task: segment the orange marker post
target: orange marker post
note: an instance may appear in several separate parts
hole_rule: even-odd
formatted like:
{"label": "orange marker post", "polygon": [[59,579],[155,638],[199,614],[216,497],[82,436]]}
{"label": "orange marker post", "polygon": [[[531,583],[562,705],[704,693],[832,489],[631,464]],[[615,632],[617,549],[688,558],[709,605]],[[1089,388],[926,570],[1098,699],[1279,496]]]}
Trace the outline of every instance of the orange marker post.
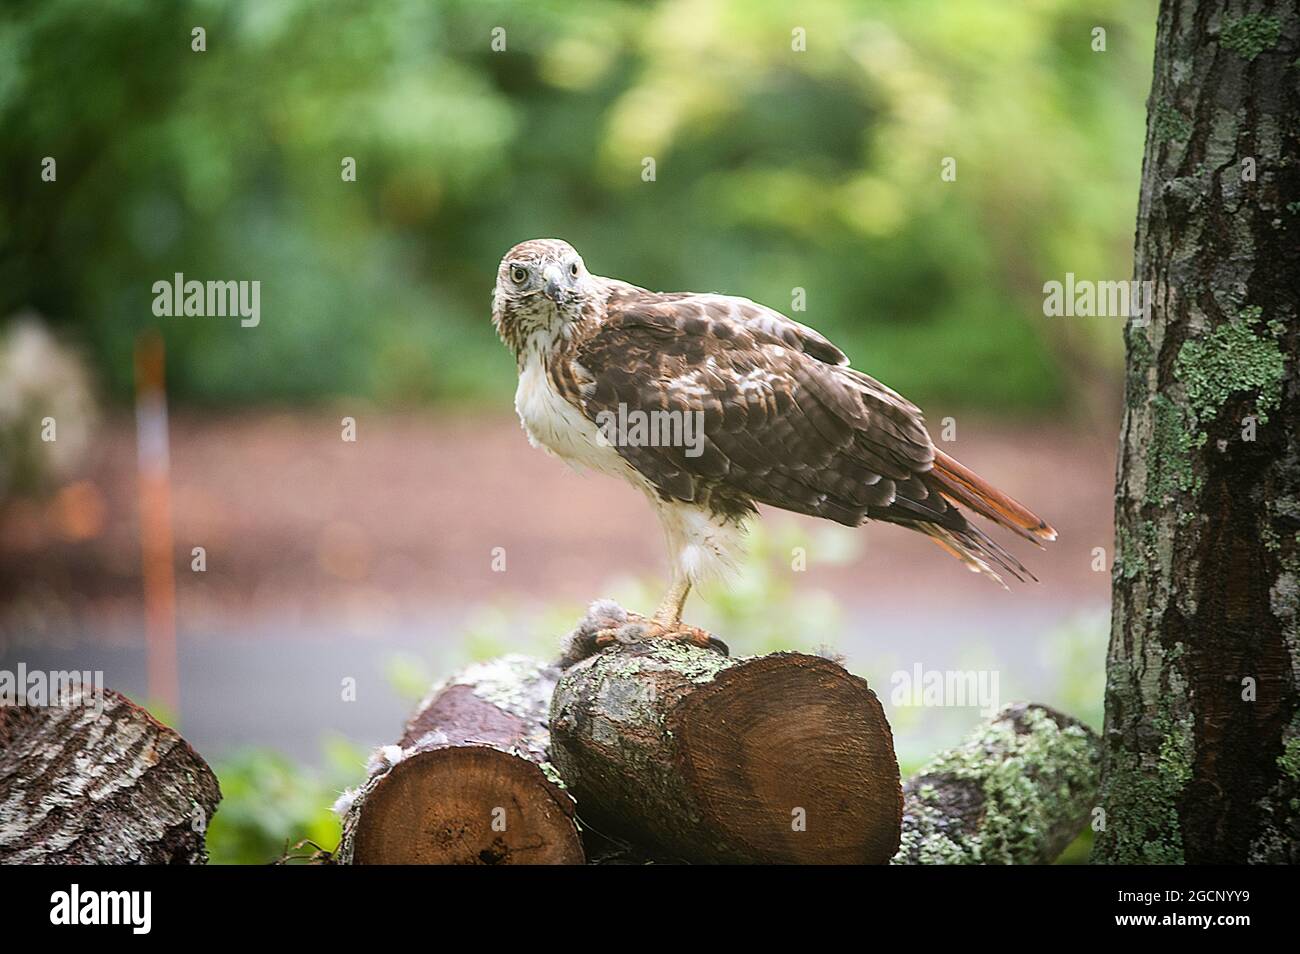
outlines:
{"label": "orange marker post", "polygon": [[165,705],[173,717],[179,717],[179,698],[175,616],[175,589],[170,498],[169,439],[166,395],[164,345],[160,335],[146,332],[137,338],[135,349],[136,404],[141,550],[147,659],[147,689],[150,700]]}

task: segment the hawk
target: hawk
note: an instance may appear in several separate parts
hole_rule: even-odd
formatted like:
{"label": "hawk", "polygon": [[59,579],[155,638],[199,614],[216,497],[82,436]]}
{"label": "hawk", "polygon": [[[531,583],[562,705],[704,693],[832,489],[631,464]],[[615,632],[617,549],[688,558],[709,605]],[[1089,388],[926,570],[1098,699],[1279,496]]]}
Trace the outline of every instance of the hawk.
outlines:
{"label": "hawk", "polygon": [[660,293],[589,273],[581,256],[565,241],[539,238],[514,246],[499,265],[491,315],[498,335],[515,356],[519,378],[515,406],[530,443],[574,465],[624,479],[646,495],[661,521],[670,552],[671,586],[650,622],[651,634],[703,642],[700,632],[680,621],[690,587],[733,568],[741,551],[744,525],[759,503],[856,527],[874,519],[924,533],[968,567],[1002,584],[1000,570],[1020,580],[1033,575],[1009,552],[966,519],[961,506],[1035,543],[1057,536],[1041,518],[933,446],[918,407],[850,364],[845,354],[818,332],[750,299],[707,293]]}

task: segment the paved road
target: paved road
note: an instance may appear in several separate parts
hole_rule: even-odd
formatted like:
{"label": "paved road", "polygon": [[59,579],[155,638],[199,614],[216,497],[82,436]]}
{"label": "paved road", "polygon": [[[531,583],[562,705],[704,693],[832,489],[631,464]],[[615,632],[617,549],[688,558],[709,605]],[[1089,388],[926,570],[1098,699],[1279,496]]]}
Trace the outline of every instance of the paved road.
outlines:
{"label": "paved road", "polygon": [[[485,646],[465,646],[464,621],[472,606],[577,606],[607,591],[611,577],[662,579],[663,539],[643,498],[617,481],[577,473],[529,447],[511,414],[369,414],[361,407],[343,412],[262,412],[216,416],[181,411],[172,418],[171,447],[183,731],[212,759],[240,745],[268,745],[312,762],[322,733],[334,730],[367,746],[394,739],[409,704],[390,687],[387,672],[394,653],[418,656],[432,673],[445,673]],[[770,553],[774,582],[800,594],[823,590],[847,608],[837,647],[888,701],[891,674],[920,664],[928,669],[997,669],[1002,698],[1029,696],[1079,711],[1099,701],[1109,577],[1114,439],[1050,424],[1011,425],[960,418],[960,441],[943,448],[1049,518],[1062,538],[1043,552],[1016,540],[1008,544],[1044,581],[1005,592],[965,570],[919,535],[884,526],[826,536],[825,523],[765,512],[769,543],[789,531],[807,542],[807,572],[791,574],[787,555]],[[129,417],[109,417],[80,470],[51,496],[0,504],[0,666],[103,668],[110,684],[139,696],[144,692],[134,427]],[[952,739],[976,719],[974,710],[892,709],[902,752],[935,734]],[[549,652],[554,634],[516,631],[497,641],[497,649]],[[358,442],[340,441],[340,414],[358,418]],[[1091,614],[1095,623],[1071,636],[1056,635],[1070,620]],[[341,702],[340,680],[357,678],[358,701]],[[193,546],[206,548],[206,571],[191,571]],[[846,560],[832,558],[848,538],[856,549]],[[775,647],[746,647],[723,631],[737,653]],[[506,555],[505,573],[493,561],[497,546]]]}
{"label": "paved road", "polygon": [[[455,636],[457,622],[450,614],[401,631],[382,632],[361,638],[350,632],[183,633],[180,640],[181,728],[188,740],[210,760],[244,746],[269,746],[310,765],[320,761],[322,737],[335,732],[367,748],[396,739],[412,703],[395,688],[390,675],[396,660],[419,660],[415,670],[439,676],[469,661]],[[847,614],[855,621],[838,647],[850,669],[867,677],[881,697],[894,725],[900,758],[909,763],[956,739],[979,718],[978,708],[915,708],[897,703],[893,674],[923,669],[997,672],[999,701],[1025,697],[1078,710],[1089,685],[1099,706],[1104,647],[1104,607],[1058,607],[1042,599],[1026,602],[1014,613],[991,602],[958,612],[935,609],[921,617],[906,607],[878,607]],[[60,646],[13,648],[0,656],[0,669],[14,670],[20,660],[31,669],[103,669],[107,685],[142,700],[145,696],[145,662],[142,648],[94,641]],[[356,679],[356,701],[342,701],[342,680]]]}

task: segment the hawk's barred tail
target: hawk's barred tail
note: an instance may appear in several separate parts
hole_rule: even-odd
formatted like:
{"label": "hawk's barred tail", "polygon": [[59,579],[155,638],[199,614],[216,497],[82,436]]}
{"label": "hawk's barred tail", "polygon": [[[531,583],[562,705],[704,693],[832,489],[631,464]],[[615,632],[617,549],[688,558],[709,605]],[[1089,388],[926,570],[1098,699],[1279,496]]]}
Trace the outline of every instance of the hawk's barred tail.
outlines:
{"label": "hawk's barred tail", "polygon": [[939,485],[941,493],[951,501],[965,506],[1000,525],[1041,546],[1041,541],[1056,540],[1056,531],[1043,520],[1014,499],[998,490],[954,459],[936,449],[933,469],[930,473]]}
{"label": "hawk's barred tail", "polygon": [[[907,525],[928,535],[944,550],[963,562],[969,569],[986,576],[1006,587],[998,568],[1022,582],[1028,579],[1038,583],[1037,578],[1015,557],[977,528],[962,520],[962,526],[949,527],[936,523],[918,521]],[[954,509],[950,514],[958,514]]]}

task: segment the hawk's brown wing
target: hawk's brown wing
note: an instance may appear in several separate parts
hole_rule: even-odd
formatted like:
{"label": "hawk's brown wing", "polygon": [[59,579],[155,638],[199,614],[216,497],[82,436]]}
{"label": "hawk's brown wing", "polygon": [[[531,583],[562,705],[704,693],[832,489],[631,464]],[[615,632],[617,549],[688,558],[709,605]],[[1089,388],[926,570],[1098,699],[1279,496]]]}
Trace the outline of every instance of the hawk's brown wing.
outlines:
{"label": "hawk's brown wing", "polygon": [[[840,349],[814,329],[793,320],[775,310],[744,298],[706,293],[656,293],[620,280],[601,278],[601,283],[606,295],[606,307],[609,314],[623,314],[647,305],[681,305],[680,312],[702,314],[714,320],[725,320],[737,323],[754,334],[782,343],[832,365],[847,366],[850,360]],[[916,408],[897,395],[892,396],[916,412]]]}
{"label": "hawk's brown wing", "polygon": [[703,431],[702,453],[693,457],[692,447],[619,443],[618,451],[668,499],[707,502],[717,510],[742,509],[754,501],[855,526],[870,518],[899,523],[930,534],[965,561],[988,571],[985,556],[1017,575],[1025,568],[971,525],[946,497],[952,496],[933,472],[936,453],[917,407],[873,379],[848,367],[843,353],[815,331],[747,300],[717,295],[659,295],[612,281],[606,318],[576,350],[573,372],[583,413],[600,424],[602,413],[670,411],[692,416]]}
{"label": "hawk's brown wing", "polygon": [[712,295],[659,296],[647,293],[611,301],[605,320],[576,353],[582,410],[594,421],[600,413],[670,411],[693,416],[703,430],[702,454],[686,446],[618,446],[622,455],[668,497],[693,502],[722,490],[781,508],[859,525],[873,508],[889,507],[897,497],[897,484],[930,467],[934,451],[917,409],[865,376],[815,356],[810,350],[843,360],[841,353],[816,333],[745,301]]}

